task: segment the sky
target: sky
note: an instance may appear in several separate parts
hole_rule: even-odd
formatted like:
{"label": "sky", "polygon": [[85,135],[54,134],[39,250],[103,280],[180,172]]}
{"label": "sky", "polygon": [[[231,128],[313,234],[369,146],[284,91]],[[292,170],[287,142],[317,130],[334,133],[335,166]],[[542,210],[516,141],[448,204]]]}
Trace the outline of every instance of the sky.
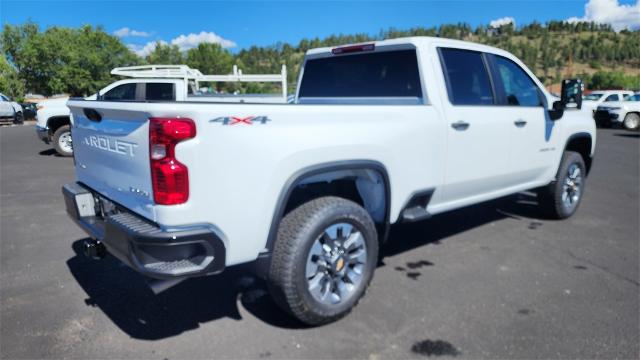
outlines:
{"label": "sky", "polygon": [[640,29],[640,0],[516,0],[486,1],[482,0],[424,1],[284,1],[148,1],[26,0],[0,0],[0,22],[16,25],[31,20],[45,29],[51,26],[78,27],[85,24],[102,26],[104,30],[120,38],[134,51],[143,56],[149,53],[158,41],[175,44],[185,51],[201,42],[217,43],[233,52],[255,45],[266,46],[281,42],[296,44],[303,38],[324,37],[332,34],[377,33],[381,30],[392,28],[403,29],[420,26],[429,27],[447,23],[465,22],[474,26],[513,22],[517,25],[527,24],[533,21],[564,20],[570,21],[587,20],[611,24],[616,29]]}

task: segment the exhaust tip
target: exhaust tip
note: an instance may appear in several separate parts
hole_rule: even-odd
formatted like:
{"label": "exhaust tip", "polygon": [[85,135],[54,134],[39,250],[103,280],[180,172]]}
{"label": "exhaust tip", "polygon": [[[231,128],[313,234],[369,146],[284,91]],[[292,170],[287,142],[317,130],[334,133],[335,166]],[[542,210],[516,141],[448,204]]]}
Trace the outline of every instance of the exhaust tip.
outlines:
{"label": "exhaust tip", "polygon": [[102,243],[95,240],[91,239],[89,240],[85,240],[83,244],[83,251],[85,256],[94,259],[98,260],[104,258],[106,254],[106,249]]}

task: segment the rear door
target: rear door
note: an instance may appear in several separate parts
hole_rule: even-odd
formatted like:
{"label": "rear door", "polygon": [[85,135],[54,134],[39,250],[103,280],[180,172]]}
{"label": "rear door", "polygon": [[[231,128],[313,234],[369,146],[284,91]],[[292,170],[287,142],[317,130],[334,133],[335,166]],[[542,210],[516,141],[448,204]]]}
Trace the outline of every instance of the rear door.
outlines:
{"label": "rear door", "polygon": [[442,102],[448,124],[447,133],[447,151],[445,183],[443,198],[444,202],[466,203],[504,187],[508,181],[508,155],[511,131],[513,124],[496,105],[497,100],[493,90],[490,74],[486,58],[482,52],[461,49],[440,47],[438,50],[448,97]]}

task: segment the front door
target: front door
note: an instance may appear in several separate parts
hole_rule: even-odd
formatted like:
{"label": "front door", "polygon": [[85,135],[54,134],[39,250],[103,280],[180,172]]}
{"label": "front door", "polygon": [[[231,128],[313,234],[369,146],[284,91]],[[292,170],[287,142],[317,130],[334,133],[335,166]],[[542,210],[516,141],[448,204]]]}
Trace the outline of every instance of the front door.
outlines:
{"label": "front door", "polygon": [[534,182],[542,177],[547,176],[546,171],[560,149],[556,148],[556,138],[553,129],[555,123],[548,115],[544,98],[538,86],[521,66],[506,57],[495,55],[489,55],[492,61],[494,82],[501,105],[501,110],[510,127],[509,131],[511,142],[509,153],[509,166],[510,170],[509,181],[511,186],[522,186],[530,182]]}

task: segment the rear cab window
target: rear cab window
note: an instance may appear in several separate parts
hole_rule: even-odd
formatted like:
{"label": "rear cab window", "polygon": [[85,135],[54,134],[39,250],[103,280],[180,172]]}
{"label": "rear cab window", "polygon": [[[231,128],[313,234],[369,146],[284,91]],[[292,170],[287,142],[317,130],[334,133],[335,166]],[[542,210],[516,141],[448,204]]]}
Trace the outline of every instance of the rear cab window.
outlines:
{"label": "rear cab window", "polygon": [[[331,55],[326,57],[308,59],[305,63],[298,95],[300,103],[309,103],[322,98],[341,99],[341,102],[362,98],[376,99],[383,103],[382,99],[396,99],[392,103],[400,102],[418,104],[423,102],[423,94],[417,57],[415,49],[400,49],[402,50],[370,51],[354,54]],[[397,100],[404,99],[404,102]]]}

